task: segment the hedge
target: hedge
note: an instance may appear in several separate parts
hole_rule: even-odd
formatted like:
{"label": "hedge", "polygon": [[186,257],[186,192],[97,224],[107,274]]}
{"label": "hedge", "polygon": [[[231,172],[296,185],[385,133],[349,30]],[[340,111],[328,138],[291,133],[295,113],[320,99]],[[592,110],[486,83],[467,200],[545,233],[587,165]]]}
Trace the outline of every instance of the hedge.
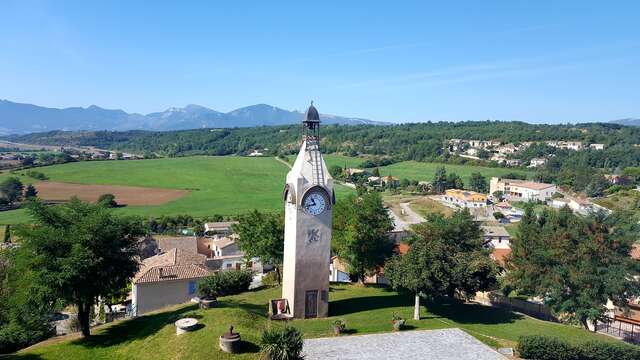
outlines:
{"label": "hedge", "polygon": [[631,345],[622,342],[618,343],[612,343],[600,341],[590,341],[582,344],[576,345],[551,337],[534,335],[536,336],[525,336],[520,338],[517,349],[521,358],[532,360],[608,360],[612,359],[621,360],[636,360],[640,359],[640,346]]}
{"label": "hedge", "polygon": [[249,270],[223,270],[201,279],[198,284],[198,291],[201,296],[214,297],[232,295],[238,294],[248,290],[253,278],[253,272]]}

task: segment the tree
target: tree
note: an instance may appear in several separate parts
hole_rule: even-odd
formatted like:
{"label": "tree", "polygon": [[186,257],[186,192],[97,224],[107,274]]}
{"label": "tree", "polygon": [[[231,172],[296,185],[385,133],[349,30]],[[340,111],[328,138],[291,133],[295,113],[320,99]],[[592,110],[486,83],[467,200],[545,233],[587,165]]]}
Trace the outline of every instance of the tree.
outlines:
{"label": "tree", "polygon": [[115,195],[111,194],[107,193],[109,194],[101,194],[96,203],[107,208],[114,208],[118,206],[118,204],[115,199]]}
{"label": "tree", "polygon": [[437,168],[432,183],[432,187],[435,193],[444,193],[444,192],[447,188],[447,175],[446,170],[444,166]]}
{"label": "tree", "polygon": [[372,176],[379,177],[380,177],[380,172],[378,167],[375,167],[372,171]]}
{"label": "tree", "polygon": [[47,206],[37,200],[29,204],[28,209],[35,222],[33,226],[25,226],[17,229],[22,244],[17,250],[16,261],[22,272],[29,278],[34,288],[44,293],[52,301],[61,305],[74,304],[78,310],[78,318],[82,334],[86,337],[90,335],[90,310],[99,297],[106,298],[120,291],[136,273],[138,269],[138,253],[137,238],[143,234],[141,221],[137,218],[117,216],[104,207],[96,204],[83,203],[75,197],[69,203],[57,206]]}
{"label": "tree", "polygon": [[385,264],[385,275],[394,289],[407,290],[415,295],[414,319],[420,320],[420,297],[431,299],[442,297],[453,297],[456,293],[465,298],[472,298],[477,291],[489,290],[495,283],[498,270],[496,264],[489,256],[489,250],[483,247],[483,242],[480,227],[473,219],[469,212],[466,210],[457,212],[451,218],[446,218],[441,214],[436,214],[429,216],[426,222],[415,227],[416,236],[411,240],[408,252],[403,255],[396,255]]}
{"label": "tree", "polygon": [[638,264],[629,256],[637,229],[637,224],[627,216],[613,215],[605,218],[601,215],[583,218],[576,215],[567,207],[557,210],[546,210],[537,217],[530,206],[526,211],[519,225],[519,236],[513,240],[511,258],[507,264],[508,271],[507,281],[521,293],[540,296],[555,313],[564,315],[568,320],[578,322],[587,329],[589,323],[604,318],[607,311],[605,305],[609,299],[617,306],[625,308],[629,299],[637,297],[640,293],[640,286],[634,278],[639,275]]}
{"label": "tree", "polygon": [[238,242],[240,249],[244,252],[247,259],[258,257],[263,264],[271,264],[275,266],[277,284],[280,284],[281,277],[279,268],[282,264],[283,260],[284,246],[284,218],[281,214],[265,213],[254,210],[239,217],[239,223],[233,226],[233,230],[239,235]]}
{"label": "tree", "polygon": [[384,206],[380,195],[376,192],[370,192],[358,196],[352,195],[337,203],[334,208],[333,217],[333,246],[336,254],[347,262],[350,274],[357,279],[360,283],[364,283],[364,279],[367,274],[371,273],[387,259],[392,254],[393,244],[388,235],[389,231],[393,229],[393,223]]}
{"label": "tree", "polygon": [[28,184],[25,190],[24,197],[24,198],[29,199],[31,199],[36,198],[38,193],[36,188],[31,184]]}
{"label": "tree", "polygon": [[407,188],[410,184],[410,183],[409,179],[405,178],[402,178],[400,182],[400,187],[405,188]]}
{"label": "tree", "polygon": [[16,177],[9,177],[0,184],[0,191],[8,201],[9,203],[13,203],[20,200],[23,192],[24,186],[20,180]]}
{"label": "tree", "polygon": [[484,193],[488,192],[488,186],[486,178],[480,173],[472,173],[470,179],[469,188],[473,191],[479,192],[480,193]]}
{"label": "tree", "polygon": [[338,165],[333,165],[329,168],[329,172],[330,174],[333,178],[338,178],[342,176],[343,168]]}
{"label": "tree", "polygon": [[453,173],[449,173],[447,176],[446,183],[446,188],[449,189],[463,189],[464,185],[463,181],[462,180],[457,174]]}
{"label": "tree", "polygon": [[4,235],[3,242],[6,243],[10,243],[11,241],[11,227],[10,225],[6,225]]}
{"label": "tree", "polygon": [[592,179],[587,186],[585,190],[586,195],[590,197],[600,197],[605,195],[605,190],[611,186],[607,179],[603,176],[598,175],[592,178]]}

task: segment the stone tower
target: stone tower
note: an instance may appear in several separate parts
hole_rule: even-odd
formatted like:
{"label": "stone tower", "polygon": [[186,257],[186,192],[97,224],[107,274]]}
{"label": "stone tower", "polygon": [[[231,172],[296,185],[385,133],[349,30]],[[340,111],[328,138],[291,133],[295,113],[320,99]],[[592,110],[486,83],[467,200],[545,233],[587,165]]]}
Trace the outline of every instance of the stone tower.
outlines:
{"label": "stone tower", "polygon": [[285,210],[285,236],[283,270],[283,284],[282,297],[288,300],[290,315],[297,318],[327,317],[328,313],[329,270],[332,224],[332,208],[335,202],[335,195],[333,191],[333,181],[329,174],[319,148],[319,130],[320,118],[318,112],[312,103],[305,113],[302,123],[303,139],[301,148],[293,166],[287,175],[284,192]]}

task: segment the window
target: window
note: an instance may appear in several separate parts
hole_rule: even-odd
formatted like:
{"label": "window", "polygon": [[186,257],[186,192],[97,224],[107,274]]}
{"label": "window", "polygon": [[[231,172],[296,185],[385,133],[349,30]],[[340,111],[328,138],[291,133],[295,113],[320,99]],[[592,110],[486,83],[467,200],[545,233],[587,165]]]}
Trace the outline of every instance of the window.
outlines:
{"label": "window", "polygon": [[227,263],[226,266],[227,269],[229,269],[233,266],[232,265],[231,263]]}
{"label": "window", "polygon": [[189,295],[192,295],[196,293],[197,285],[196,281],[189,281],[188,286],[188,291]]}

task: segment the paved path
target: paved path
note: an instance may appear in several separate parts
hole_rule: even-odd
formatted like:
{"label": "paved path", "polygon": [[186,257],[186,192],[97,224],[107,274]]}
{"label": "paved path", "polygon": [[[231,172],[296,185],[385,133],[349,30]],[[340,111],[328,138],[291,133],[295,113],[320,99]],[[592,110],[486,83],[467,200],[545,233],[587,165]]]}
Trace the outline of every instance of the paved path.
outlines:
{"label": "paved path", "polygon": [[404,210],[404,214],[398,214],[391,210],[391,207],[388,211],[389,215],[393,218],[394,226],[394,231],[401,231],[408,230],[412,225],[424,222],[427,220],[425,219],[410,208],[410,204],[408,203],[400,203],[399,205],[402,210]]}
{"label": "paved path", "polygon": [[411,359],[454,360],[463,359],[486,360],[503,360],[507,359],[494,350],[463,331],[456,328],[436,330],[409,331],[379,334],[345,336],[305,340],[303,353],[306,360],[325,359],[339,359],[343,360],[352,359]]}

